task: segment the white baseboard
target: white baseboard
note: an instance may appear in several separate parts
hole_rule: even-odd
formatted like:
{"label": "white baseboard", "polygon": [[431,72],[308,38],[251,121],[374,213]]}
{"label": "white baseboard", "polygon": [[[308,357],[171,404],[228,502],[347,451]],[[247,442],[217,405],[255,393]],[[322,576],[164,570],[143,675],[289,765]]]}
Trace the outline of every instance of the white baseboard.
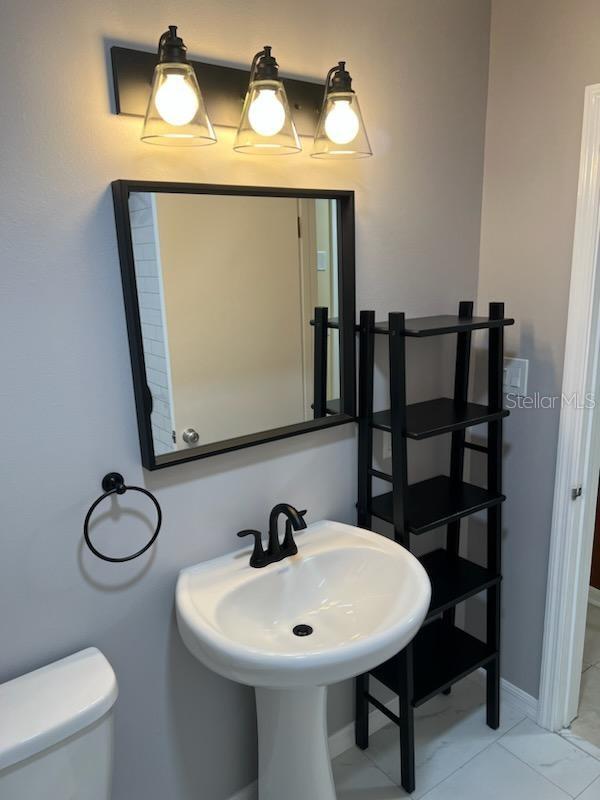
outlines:
{"label": "white baseboard", "polygon": [[253,781],[253,782],[245,787],[230,798],[230,800],[258,800],[258,788],[257,781]]}
{"label": "white baseboard", "polygon": [[514,685],[505,679],[501,679],[501,698],[519,709],[529,718],[537,722],[538,712],[538,700],[518,687]]}
{"label": "white baseboard", "polygon": [[600,589],[590,586],[589,588],[588,603],[594,606],[600,607]]}
{"label": "white baseboard", "polygon": [[[501,677],[501,702],[508,702],[515,708],[519,710],[529,718],[537,722],[538,712],[538,700],[510,682]],[[485,684],[486,673],[485,669],[481,668],[471,676],[480,682]]]}

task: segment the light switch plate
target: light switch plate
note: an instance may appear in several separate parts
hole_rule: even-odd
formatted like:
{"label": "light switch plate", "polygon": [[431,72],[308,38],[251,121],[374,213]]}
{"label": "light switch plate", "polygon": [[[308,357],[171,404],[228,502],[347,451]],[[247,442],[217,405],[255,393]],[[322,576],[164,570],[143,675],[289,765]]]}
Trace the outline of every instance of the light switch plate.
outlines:
{"label": "light switch plate", "polygon": [[328,251],[324,250],[317,250],[317,271],[327,271],[329,267],[329,256]]}
{"label": "light switch plate", "polygon": [[518,396],[527,396],[528,372],[529,363],[527,359],[513,358],[505,358],[503,366],[503,390],[504,394],[510,394]]}
{"label": "light switch plate", "polygon": [[383,434],[382,457],[385,461],[392,458],[392,439],[391,434],[387,433]]}

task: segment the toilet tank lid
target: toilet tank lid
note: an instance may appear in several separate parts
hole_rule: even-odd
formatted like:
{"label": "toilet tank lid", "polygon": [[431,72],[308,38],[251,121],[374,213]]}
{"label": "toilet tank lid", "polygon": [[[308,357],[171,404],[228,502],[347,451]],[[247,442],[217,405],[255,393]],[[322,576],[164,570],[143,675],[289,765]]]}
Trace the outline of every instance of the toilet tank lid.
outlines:
{"label": "toilet tank lid", "polygon": [[89,648],[0,685],[0,769],[4,769],[38,753],[58,743],[97,721],[113,706],[118,694],[117,682],[113,669],[103,654],[97,648]]}

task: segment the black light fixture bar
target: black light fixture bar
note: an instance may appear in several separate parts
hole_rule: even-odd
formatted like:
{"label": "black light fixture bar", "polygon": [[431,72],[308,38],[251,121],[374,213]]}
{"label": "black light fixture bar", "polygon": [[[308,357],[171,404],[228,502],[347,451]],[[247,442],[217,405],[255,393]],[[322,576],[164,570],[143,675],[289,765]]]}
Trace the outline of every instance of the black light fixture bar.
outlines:
{"label": "black light fixture bar", "polygon": [[[248,87],[250,75],[248,70],[196,61],[187,58],[196,73],[211,121],[216,125],[237,128],[239,123],[244,99]],[[111,50],[111,56],[116,113],[143,117],[146,112],[155,67],[158,62],[157,52],[148,52],[113,46]],[[315,82],[290,78],[284,78],[288,98],[298,133],[305,136],[314,136],[321,109],[324,84]]]}

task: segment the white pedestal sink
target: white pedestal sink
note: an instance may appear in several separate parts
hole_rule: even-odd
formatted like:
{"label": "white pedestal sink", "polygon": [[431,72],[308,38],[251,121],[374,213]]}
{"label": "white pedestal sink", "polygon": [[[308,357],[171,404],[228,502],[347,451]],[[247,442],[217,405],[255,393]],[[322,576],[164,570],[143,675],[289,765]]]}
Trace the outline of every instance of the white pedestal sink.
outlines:
{"label": "white pedestal sink", "polygon": [[177,581],[176,604],[179,631],[187,647],[205,666],[232,680],[256,687],[259,753],[259,800],[336,800],[328,751],[326,720],[326,686],[363,673],[400,651],[416,634],[428,609],[431,590],[429,580],[419,561],[398,544],[378,534],[336,522],[321,521],[294,535],[299,554],[261,569],[249,567],[249,548],[182,570]]}

